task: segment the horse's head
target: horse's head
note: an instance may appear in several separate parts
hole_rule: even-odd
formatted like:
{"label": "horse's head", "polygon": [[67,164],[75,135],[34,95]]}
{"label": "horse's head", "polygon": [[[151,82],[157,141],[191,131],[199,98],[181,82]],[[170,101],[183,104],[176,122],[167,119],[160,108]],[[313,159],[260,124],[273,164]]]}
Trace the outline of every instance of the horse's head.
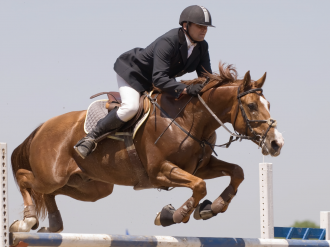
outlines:
{"label": "horse's head", "polygon": [[284,143],[284,140],[281,133],[276,128],[276,121],[271,118],[270,111],[270,104],[263,95],[262,90],[256,90],[262,88],[266,79],[266,72],[258,81],[252,81],[249,70],[245,75],[243,81],[237,81],[239,84],[237,101],[234,105],[234,109],[231,118],[234,129],[241,134],[249,136],[256,143],[261,146],[263,155],[278,156]]}

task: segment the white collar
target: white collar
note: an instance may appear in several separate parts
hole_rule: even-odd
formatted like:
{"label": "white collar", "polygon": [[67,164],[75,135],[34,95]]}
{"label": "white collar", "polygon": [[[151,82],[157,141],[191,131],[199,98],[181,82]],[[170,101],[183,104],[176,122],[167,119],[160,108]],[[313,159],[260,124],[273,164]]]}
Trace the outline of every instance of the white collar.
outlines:
{"label": "white collar", "polygon": [[195,47],[197,43],[192,43],[186,34],[184,32],[187,43],[188,49],[191,47]]}

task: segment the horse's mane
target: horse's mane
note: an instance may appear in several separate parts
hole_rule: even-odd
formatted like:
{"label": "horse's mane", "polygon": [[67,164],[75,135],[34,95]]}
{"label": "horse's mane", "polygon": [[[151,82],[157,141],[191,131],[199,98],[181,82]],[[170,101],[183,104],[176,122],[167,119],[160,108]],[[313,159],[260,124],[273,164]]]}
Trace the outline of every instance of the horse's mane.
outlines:
{"label": "horse's mane", "polygon": [[195,79],[191,80],[182,80],[181,82],[187,85],[197,84],[201,84],[204,83],[206,77],[210,78],[210,82],[203,88],[202,92],[204,92],[211,88],[219,87],[224,85],[231,84],[235,83],[237,81],[237,77],[238,75],[236,69],[233,64],[226,65],[225,63],[219,62],[219,74],[215,73],[210,73],[206,71],[203,73],[203,77],[199,77]]}

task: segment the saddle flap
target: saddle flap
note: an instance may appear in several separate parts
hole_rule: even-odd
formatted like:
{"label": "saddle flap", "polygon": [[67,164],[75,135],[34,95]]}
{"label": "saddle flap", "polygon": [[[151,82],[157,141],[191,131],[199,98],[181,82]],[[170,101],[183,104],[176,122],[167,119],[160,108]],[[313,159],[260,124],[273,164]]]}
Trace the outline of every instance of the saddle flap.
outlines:
{"label": "saddle flap", "polygon": [[151,104],[149,99],[147,98],[149,97],[145,97],[143,102],[143,106],[144,112],[148,112],[149,108],[150,108],[150,104]]}

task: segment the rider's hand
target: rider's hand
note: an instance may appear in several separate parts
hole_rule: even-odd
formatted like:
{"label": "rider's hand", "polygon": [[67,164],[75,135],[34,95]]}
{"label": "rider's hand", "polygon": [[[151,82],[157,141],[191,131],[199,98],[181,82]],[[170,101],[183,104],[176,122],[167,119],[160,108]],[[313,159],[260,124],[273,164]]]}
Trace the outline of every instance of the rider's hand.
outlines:
{"label": "rider's hand", "polygon": [[193,96],[197,96],[200,92],[202,90],[203,86],[202,84],[194,84],[196,85],[191,85],[186,88],[187,94]]}

